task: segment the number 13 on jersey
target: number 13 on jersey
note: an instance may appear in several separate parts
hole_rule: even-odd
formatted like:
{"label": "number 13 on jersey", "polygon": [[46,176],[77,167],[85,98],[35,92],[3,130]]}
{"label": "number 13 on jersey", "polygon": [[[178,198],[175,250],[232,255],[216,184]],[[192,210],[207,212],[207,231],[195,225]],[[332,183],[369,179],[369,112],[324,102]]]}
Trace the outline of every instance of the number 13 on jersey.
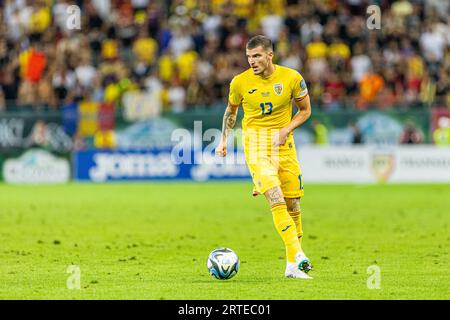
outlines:
{"label": "number 13 on jersey", "polygon": [[273,106],[271,102],[266,102],[264,103],[260,103],[260,106],[262,110],[262,115],[270,115],[272,112]]}

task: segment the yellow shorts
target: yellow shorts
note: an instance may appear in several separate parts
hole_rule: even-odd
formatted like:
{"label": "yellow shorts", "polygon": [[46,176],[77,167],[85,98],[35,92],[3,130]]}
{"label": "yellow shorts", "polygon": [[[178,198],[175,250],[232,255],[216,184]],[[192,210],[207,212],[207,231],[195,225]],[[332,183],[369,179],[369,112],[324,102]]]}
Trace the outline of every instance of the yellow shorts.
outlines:
{"label": "yellow shorts", "polygon": [[296,198],[303,197],[304,193],[301,170],[294,147],[293,152],[285,153],[276,156],[264,155],[258,156],[257,161],[247,162],[247,165],[253,180],[254,186],[254,190],[257,193],[262,194],[274,187],[279,186],[281,187],[284,197],[289,198]]}

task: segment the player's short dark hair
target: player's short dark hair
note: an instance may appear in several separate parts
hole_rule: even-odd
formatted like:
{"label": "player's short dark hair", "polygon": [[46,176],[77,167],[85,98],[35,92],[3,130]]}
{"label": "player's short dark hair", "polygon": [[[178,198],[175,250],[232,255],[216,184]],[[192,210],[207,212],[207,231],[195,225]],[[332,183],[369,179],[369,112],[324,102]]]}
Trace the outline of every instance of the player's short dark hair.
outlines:
{"label": "player's short dark hair", "polygon": [[262,35],[258,35],[253,37],[247,42],[246,47],[248,49],[253,49],[259,46],[260,46],[266,51],[273,51],[273,46],[272,41],[267,37]]}

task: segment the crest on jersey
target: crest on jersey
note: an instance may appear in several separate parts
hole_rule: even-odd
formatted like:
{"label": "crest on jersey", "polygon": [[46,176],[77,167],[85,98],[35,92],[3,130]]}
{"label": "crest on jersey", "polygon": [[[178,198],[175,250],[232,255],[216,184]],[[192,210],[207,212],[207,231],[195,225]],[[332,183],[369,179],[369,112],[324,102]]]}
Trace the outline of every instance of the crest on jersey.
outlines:
{"label": "crest on jersey", "polygon": [[281,95],[281,94],[283,91],[283,84],[281,83],[276,83],[278,84],[274,84],[273,89],[274,87],[274,90],[277,95]]}

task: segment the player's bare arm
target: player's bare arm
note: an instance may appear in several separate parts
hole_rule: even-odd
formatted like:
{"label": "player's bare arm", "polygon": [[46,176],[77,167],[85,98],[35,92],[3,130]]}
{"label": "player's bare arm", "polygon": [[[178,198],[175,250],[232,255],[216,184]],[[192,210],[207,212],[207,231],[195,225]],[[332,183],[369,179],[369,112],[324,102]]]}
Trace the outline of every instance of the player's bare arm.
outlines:
{"label": "player's bare arm", "polygon": [[309,95],[307,95],[300,99],[294,99],[295,103],[298,109],[298,111],[287,126],[283,127],[280,131],[278,135],[275,136],[273,142],[274,146],[284,145],[290,132],[291,132],[302,124],[307,120],[308,120],[311,114],[311,107]]}
{"label": "player's bare arm", "polygon": [[225,157],[227,153],[227,143],[229,132],[234,128],[236,121],[238,109],[238,106],[235,106],[229,103],[228,104],[223,117],[222,131],[220,143],[216,149],[216,154],[220,156]]}

